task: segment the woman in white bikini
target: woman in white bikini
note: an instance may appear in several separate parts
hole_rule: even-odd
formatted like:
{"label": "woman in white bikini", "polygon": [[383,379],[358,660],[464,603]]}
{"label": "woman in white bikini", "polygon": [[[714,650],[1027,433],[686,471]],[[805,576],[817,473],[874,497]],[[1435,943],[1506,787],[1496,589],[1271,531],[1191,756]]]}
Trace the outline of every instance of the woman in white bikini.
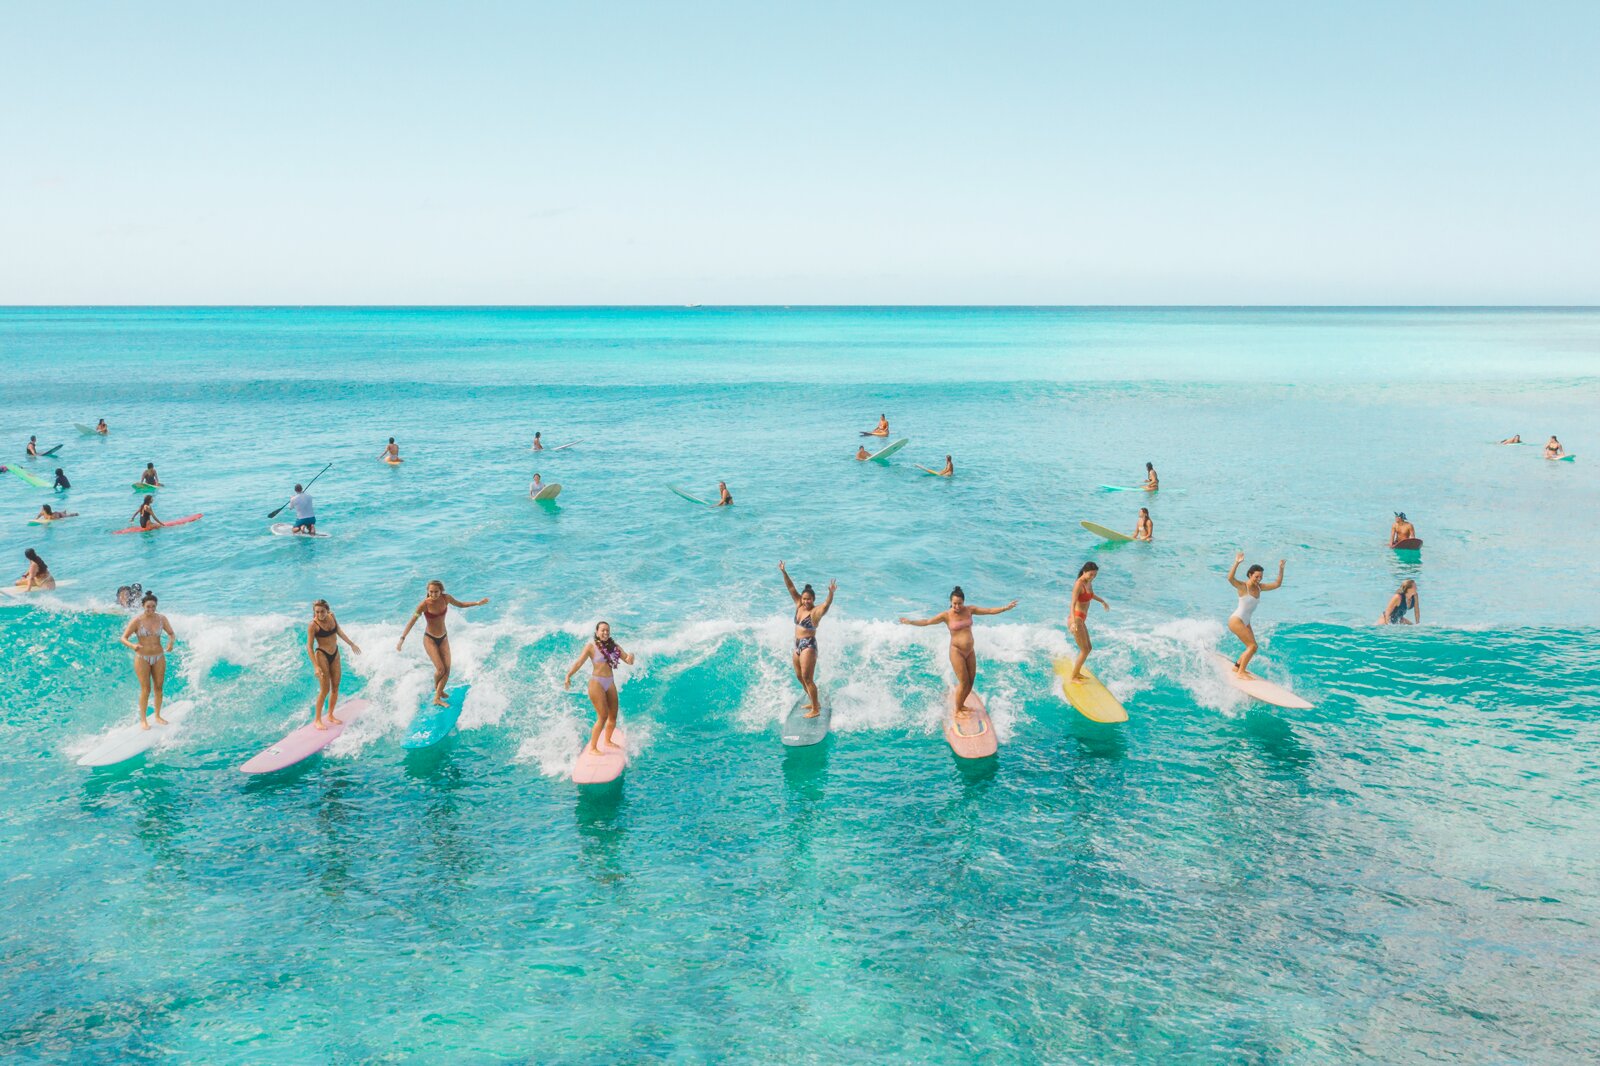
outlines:
{"label": "woman in white bikini", "polygon": [[588,694],[596,713],[596,720],[590,736],[588,748],[594,755],[603,754],[600,747],[603,735],[604,744],[614,748],[613,735],[617,725],[619,703],[613,668],[619,663],[634,664],[634,656],[624,650],[612,640],[608,622],[602,621],[596,625],[592,640],[587,642],[564,679],[564,689],[569,687],[573,676],[587,660],[591,665],[591,675],[588,687]]}

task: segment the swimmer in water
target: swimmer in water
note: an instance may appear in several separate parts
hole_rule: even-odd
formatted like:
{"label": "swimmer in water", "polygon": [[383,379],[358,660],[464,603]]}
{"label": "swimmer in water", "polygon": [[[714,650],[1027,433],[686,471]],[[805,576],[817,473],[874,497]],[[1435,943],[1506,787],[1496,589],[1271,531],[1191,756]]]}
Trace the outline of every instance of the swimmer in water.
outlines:
{"label": "swimmer in water", "polygon": [[1147,507],[1141,507],[1133,536],[1133,540],[1144,541],[1153,541],[1153,524]]}
{"label": "swimmer in water", "polygon": [[720,507],[731,506],[734,502],[725,482],[719,482],[719,499],[715,506]]}
{"label": "swimmer in water", "polygon": [[1073,636],[1078,648],[1078,654],[1067,679],[1067,683],[1082,683],[1081,672],[1092,649],[1092,644],[1087,628],[1088,605],[1092,602],[1100,602],[1105,610],[1109,610],[1109,604],[1094,592],[1093,583],[1099,568],[1095,562],[1086,562],[1081,568],[1074,585],[1067,629]]}
{"label": "swimmer in water", "polygon": [[1391,548],[1403,541],[1411,539],[1416,537],[1415,527],[1407,518],[1404,512],[1396,512],[1391,528],[1391,534],[1389,544]]}
{"label": "swimmer in water", "polygon": [[881,414],[879,421],[874,430],[861,432],[860,436],[866,436],[887,437],[889,434],[889,425],[886,414]]}
{"label": "swimmer in water", "polygon": [[57,468],[55,472],[54,488],[57,490],[70,490],[71,484],[64,472],[64,468]]}
{"label": "swimmer in water", "polygon": [[810,718],[820,715],[820,701],[814,677],[818,651],[816,632],[819,623],[831,608],[836,590],[837,581],[830,581],[827,598],[820,606],[816,604],[815,592],[809,584],[797,590],[786,569],[784,562],[780,561],[778,567],[795,607],[793,622],[795,627],[792,663],[796,677],[809,700],[805,717]]}
{"label": "swimmer in water", "polygon": [[602,742],[608,747],[617,748],[613,738],[619,710],[618,693],[613,670],[618,663],[634,664],[635,659],[611,638],[609,623],[601,620],[595,627],[593,638],[587,642],[564,679],[564,689],[569,688],[573,676],[587,660],[591,665],[591,675],[588,686],[588,694],[596,713],[596,719],[589,741],[588,750],[595,755],[603,754],[600,746]]}
{"label": "swimmer in water", "polygon": [[109,432],[109,428],[105,419],[101,418],[98,421],[95,432],[100,435],[107,435]]}
{"label": "swimmer in water", "polygon": [[[331,725],[343,724],[334,714],[339,699],[342,676],[342,667],[338,643],[342,639],[356,655],[361,653],[360,649],[342,630],[327,601],[318,598],[313,605],[313,616],[307,631],[307,652],[317,678],[319,689],[314,705],[314,729],[325,730]],[[326,723],[323,719],[324,704],[326,708]]]}
{"label": "swimmer in water", "polygon": [[1245,581],[1237,580],[1237,570],[1244,557],[1243,552],[1237,552],[1227,579],[1237,592],[1237,604],[1227,623],[1230,630],[1246,647],[1235,663],[1237,677],[1255,680],[1255,675],[1248,673],[1248,664],[1258,650],[1258,644],[1252,628],[1252,618],[1263,592],[1275,590],[1282,586],[1285,562],[1280,560],[1277,580],[1270,584],[1263,584],[1264,569],[1258,563],[1248,567]]}
{"label": "swimmer in water", "polygon": [[1382,615],[1378,621],[1379,625],[1414,624],[1405,617],[1408,610],[1414,611],[1414,622],[1420,625],[1420,598],[1414,579],[1405,579],[1399,588],[1391,597]]}
{"label": "swimmer in water", "polygon": [[535,472],[529,487],[528,494],[529,498],[533,498],[540,491],[544,488],[541,476],[538,472]]}
{"label": "swimmer in water", "polygon": [[967,607],[961,586],[957,586],[951,591],[949,608],[939,614],[927,619],[915,620],[903,617],[898,620],[900,624],[922,627],[943,623],[947,625],[950,634],[949,659],[956,678],[954,714],[957,719],[969,718],[971,713],[964,705],[973,688],[976,670],[975,646],[972,631],[974,617],[1000,614],[1012,610],[1017,604],[1017,599],[1000,608]]}
{"label": "swimmer in water", "polygon": [[401,650],[408,635],[419,618],[425,618],[424,637],[425,650],[435,669],[435,684],[434,705],[449,706],[444,692],[448,682],[452,664],[451,652],[444,620],[449,607],[453,606],[463,609],[488,604],[488,597],[475,601],[465,602],[447,594],[441,581],[433,580],[428,583],[425,598],[415,609],[396,646],[397,651]]}
{"label": "swimmer in water", "polygon": [[[176,636],[168,619],[156,610],[158,602],[154,592],[145,592],[141,600],[142,610],[125,626],[120,642],[134,652],[134,665],[140,688],[139,701],[139,714],[142,729],[149,729],[148,710],[152,691],[154,695],[154,719],[157,724],[169,724],[161,715],[166,667],[166,654],[175,648]],[[169,640],[163,649],[163,633]]]}
{"label": "swimmer in water", "polygon": [[858,448],[855,459],[859,461],[864,461],[870,459],[870,454],[865,446],[863,445]]}
{"label": "swimmer in water", "polygon": [[538,451],[544,449],[544,448],[540,431],[536,431],[533,441],[532,450]]}
{"label": "swimmer in water", "polygon": [[1159,490],[1159,479],[1153,465],[1149,462],[1146,463],[1147,477],[1143,487],[1144,490],[1153,492]]}

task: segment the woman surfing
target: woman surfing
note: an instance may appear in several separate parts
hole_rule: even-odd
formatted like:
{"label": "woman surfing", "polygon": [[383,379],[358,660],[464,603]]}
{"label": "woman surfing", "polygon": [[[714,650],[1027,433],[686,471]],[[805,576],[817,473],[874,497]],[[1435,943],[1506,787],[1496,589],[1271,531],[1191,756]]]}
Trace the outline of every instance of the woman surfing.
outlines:
{"label": "woman surfing", "polygon": [[969,718],[971,712],[966,707],[966,700],[972,691],[975,679],[976,661],[972,627],[974,617],[996,615],[1012,610],[1018,603],[1015,599],[1005,606],[997,608],[967,607],[961,586],[955,586],[950,595],[950,605],[944,612],[927,619],[915,620],[904,617],[899,618],[899,624],[924,627],[942,623],[947,625],[950,634],[949,657],[956,679],[954,714],[957,719]]}
{"label": "woman surfing", "polygon": [[619,703],[613,668],[619,663],[634,664],[634,658],[612,640],[609,622],[602,621],[596,624],[593,637],[584,647],[565,676],[563,688],[569,688],[573,676],[587,660],[591,665],[591,675],[588,686],[588,694],[596,713],[596,720],[591,733],[587,750],[596,755],[604,754],[600,747],[602,740],[609,747],[616,747],[612,738],[617,726]]}
{"label": "woman surfing", "polygon": [[[326,600],[320,599],[313,603],[313,615],[307,631],[307,652],[318,681],[318,692],[314,706],[314,728],[325,731],[329,726],[343,724],[334,714],[339,697],[342,674],[342,667],[338,643],[341,639],[358,655],[361,649],[344,633]],[[326,708],[326,723],[323,718],[324,704]]]}
{"label": "woman surfing", "polygon": [[816,604],[814,589],[809,584],[798,590],[787,572],[784,561],[780,561],[778,567],[796,609],[793,619],[795,630],[792,663],[796,677],[809,700],[808,709],[804,717],[813,718],[820,715],[820,701],[814,677],[818,651],[816,632],[819,623],[831,608],[836,590],[837,581],[830,581],[826,600],[820,606]]}
{"label": "woman surfing", "polygon": [[1258,564],[1250,565],[1244,582],[1237,579],[1237,570],[1244,557],[1243,552],[1237,552],[1227,579],[1237,593],[1237,604],[1227,623],[1230,630],[1246,647],[1235,663],[1237,677],[1251,679],[1257,678],[1247,670],[1248,664],[1258,650],[1258,644],[1252,628],[1252,618],[1263,592],[1279,589],[1283,582],[1285,561],[1280,559],[1277,579],[1272,584],[1263,584],[1264,568]]}
{"label": "woman surfing", "polygon": [[[134,669],[140,685],[139,708],[141,728],[149,729],[148,711],[152,691],[154,695],[154,719],[157,724],[169,724],[161,715],[163,703],[167,653],[175,649],[176,639],[172,626],[165,616],[157,612],[158,599],[153,592],[145,592],[141,602],[141,612],[128,622],[119,641],[134,653]],[[163,634],[169,639],[163,648]]]}
{"label": "woman surfing", "polygon": [[1093,583],[1098,571],[1098,565],[1092,561],[1084,563],[1074,584],[1069,620],[1067,627],[1078,647],[1078,652],[1071,671],[1065,680],[1069,683],[1082,683],[1081,671],[1092,649],[1092,643],[1087,628],[1087,618],[1088,604],[1099,601],[1104,609],[1109,610],[1109,604],[1094,592]]}
{"label": "woman surfing", "polygon": [[425,599],[415,609],[396,646],[397,651],[401,650],[408,635],[419,618],[425,618],[424,647],[435,671],[435,691],[433,703],[437,706],[449,706],[445,693],[452,665],[451,652],[444,619],[450,606],[465,609],[489,603],[488,597],[475,601],[465,602],[447,594],[441,581],[434,580],[427,583]]}

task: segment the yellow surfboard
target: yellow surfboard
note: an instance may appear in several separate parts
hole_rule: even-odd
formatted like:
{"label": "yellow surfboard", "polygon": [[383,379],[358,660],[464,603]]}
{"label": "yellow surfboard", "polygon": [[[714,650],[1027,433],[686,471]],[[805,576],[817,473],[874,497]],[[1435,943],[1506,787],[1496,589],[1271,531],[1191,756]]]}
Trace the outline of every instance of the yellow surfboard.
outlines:
{"label": "yellow surfboard", "polygon": [[1132,541],[1132,537],[1096,523],[1085,521],[1080,521],[1080,525],[1087,530],[1109,541],[1120,543]]}
{"label": "yellow surfboard", "polygon": [[1089,720],[1102,723],[1114,723],[1127,721],[1129,716],[1124,707],[1087,667],[1080,671],[1080,682],[1067,682],[1074,660],[1067,658],[1054,660],[1053,667],[1064,696],[1069,703]]}

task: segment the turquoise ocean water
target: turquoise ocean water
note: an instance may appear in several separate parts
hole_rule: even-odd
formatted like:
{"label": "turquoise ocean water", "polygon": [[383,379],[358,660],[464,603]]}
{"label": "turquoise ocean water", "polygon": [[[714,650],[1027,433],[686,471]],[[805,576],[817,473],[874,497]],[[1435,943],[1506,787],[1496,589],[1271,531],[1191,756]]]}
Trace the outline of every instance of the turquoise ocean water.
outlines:
{"label": "turquoise ocean water", "polygon": [[[44,530],[25,523],[52,495],[0,474],[0,559],[19,573],[32,545],[71,586],[27,604],[0,601],[7,665],[0,703],[0,1056],[81,1061],[609,1061],[628,1059],[1227,1062],[1591,1061],[1600,1041],[1600,527],[1600,312],[1564,310],[671,309],[0,309],[0,452],[10,464],[34,432],[71,476],[73,520]],[[131,580],[158,591],[181,639],[167,689],[196,708],[166,748],[109,773],[73,765],[94,737],[133,718],[136,687],[110,596]],[[311,599],[326,597],[365,652],[346,659],[345,688],[377,706],[324,756],[278,776],[246,778],[236,766],[307,716],[314,685],[302,648]],[[591,713],[559,680],[596,619],[639,657],[620,690],[634,759],[620,789],[580,796],[568,776]],[[1003,743],[995,761],[955,761],[937,727],[948,673],[943,630],[897,627],[899,614],[935,614],[958,582],[978,605],[1021,600],[1015,613],[977,622],[978,678]],[[431,676],[417,635],[397,654],[398,633],[431,577],[489,606],[449,618],[458,679],[473,685],[458,737],[420,756],[399,743]],[[1260,605],[1261,670],[1315,702],[1308,712],[1246,704],[1205,661],[1235,600],[1223,577],[1236,547],[1288,579]],[[822,749],[786,751],[777,724],[795,697],[780,558],[799,582],[840,582],[817,670],[837,731]],[[1050,687],[1073,574],[1090,557],[1101,564],[1093,665],[1130,709],[1124,726],[1089,724]],[[128,487],[148,459],[161,470],[160,516],[205,512],[199,524],[115,538],[136,505]],[[314,491],[325,541],[270,537],[265,513],[330,461]],[[1388,594],[1404,576],[1419,581],[1425,626],[1373,627]],[[911,442],[887,467],[850,459],[880,412]],[[1128,530],[1148,502],[1157,542],[1108,548],[1077,526],[1081,518]],[[1390,514],[1404,509],[1426,542],[1419,558],[1385,549]],[[722,478],[738,504],[706,511],[670,495],[668,481],[711,495]],[[1491,443],[1515,431],[1534,444],[1559,433],[1575,463]],[[1146,459],[1162,474],[1158,498],[1099,490],[1140,480]],[[550,509],[523,498],[534,470],[565,489]],[[390,434],[409,461],[394,470],[375,459]],[[585,438],[559,455],[528,452],[535,429],[552,445]],[[102,417],[110,438],[79,437],[72,424]],[[952,453],[955,480],[920,474]]]}

